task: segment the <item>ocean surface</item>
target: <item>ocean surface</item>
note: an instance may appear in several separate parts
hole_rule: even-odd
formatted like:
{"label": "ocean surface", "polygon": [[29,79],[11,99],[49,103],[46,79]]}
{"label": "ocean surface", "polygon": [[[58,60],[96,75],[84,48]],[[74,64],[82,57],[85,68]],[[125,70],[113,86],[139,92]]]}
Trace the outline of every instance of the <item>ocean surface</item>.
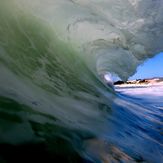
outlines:
{"label": "ocean surface", "polygon": [[[116,95],[112,100],[112,104],[110,108],[105,104],[99,103],[99,119],[95,119],[92,121],[89,117],[86,122],[92,124],[86,124],[85,119],[78,119],[80,122],[86,129],[76,128],[70,128],[65,125],[57,123],[57,125],[52,124],[53,120],[57,121],[53,116],[36,111],[16,101],[1,95],[0,100],[0,119],[1,123],[0,128],[1,133],[0,138],[1,145],[0,154],[1,162],[3,163],[8,162],[9,163],[14,160],[18,162],[40,161],[53,162],[59,161],[70,162],[84,162],[88,163],[95,162],[114,162],[116,163],[121,162],[132,163],[136,162],[153,163],[161,163],[163,160],[163,86],[159,85],[155,86],[147,86],[115,87]],[[89,114],[87,110],[87,116],[92,117],[92,112]],[[104,120],[102,122],[95,121],[100,119]],[[106,96],[110,96],[109,93],[105,92]],[[23,158],[19,156],[20,154],[24,157]],[[32,117],[37,118],[32,120]],[[35,102],[34,105],[38,105]]]}
{"label": "ocean surface", "polygon": [[[117,87],[116,91],[118,92],[119,96],[125,100],[127,100],[129,103],[130,108],[129,109],[132,114],[135,115],[132,119],[131,116],[127,116],[129,119],[128,123],[130,121],[132,125],[132,126],[129,132],[127,131],[129,135],[128,137],[126,134],[126,142],[133,150],[137,150],[137,151],[140,155],[144,153],[144,157],[148,157],[147,162],[162,162],[163,160],[163,86],[161,85],[142,86],[142,88],[139,84],[139,86],[123,87]],[[126,123],[126,126],[123,131],[129,126]],[[134,118],[137,117],[136,119]]]}
{"label": "ocean surface", "polygon": [[140,162],[159,163],[163,162],[162,113],[163,101],[162,86],[142,88],[118,88],[114,89],[112,83],[114,77],[118,77],[125,81],[135,73],[137,66],[141,64],[147,59],[152,57],[162,51],[163,33],[162,27],[163,25],[163,0],[150,0],[146,1],[142,0],[101,0],[99,1],[91,0],[16,0],[8,1],[0,0],[0,162],[5,163],[18,162],[16,163],[29,162],[69,162],[73,163],[84,162]]}

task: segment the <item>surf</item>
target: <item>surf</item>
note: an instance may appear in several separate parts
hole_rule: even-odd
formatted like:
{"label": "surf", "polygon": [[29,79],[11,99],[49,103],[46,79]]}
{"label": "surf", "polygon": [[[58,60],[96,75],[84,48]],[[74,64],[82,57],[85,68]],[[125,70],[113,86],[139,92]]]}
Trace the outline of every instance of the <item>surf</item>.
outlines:
{"label": "surf", "polygon": [[[118,124],[130,132],[135,124],[134,119],[137,123],[142,117],[130,108],[140,108],[140,106],[131,102],[120,96],[115,91],[111,82],[107,83],[104,79],[106,74],[126,79],[135,72],[136,67],[146,59],[153,56],[157,52],[162,50],[161,39],[162,41],[162,19],[160,19],[161,9],[156,14],[156,10],[150,8],[154,2],[150,1],[148,6],[145,2],[142,6],[147,7],[146,12],[129,1],[120,1],[116,2],[112,1],[91,2],[83,1],[36,1],[15,0],[12,2],[0,2],[0,70],[0,94],[1,132],[0,142],[16,145],[31,142],[37,142],[42,141],[49,145],[55,142],[58,137],[70,145],[72,150],[76,152],[82,157],[92,161],[97,162],[103,158],[103,152],[105,156],[106,154],[104,150],[106,146],[104,142],[108,143],[107,147],[116,152],[114,146],[119,149],[118,155],[120,155],[121,147],[126,154],[126,159],[134,161],[140,156],[137,147],[135,151],[123,144],[123,139],[118,137],[124,135],[128,138],[118,126]],[[156,20],[155,28],[150,29],[154,23],[148,16],[148,12],[155,14]],[[143,157],[148,161],[158,160],[154,157],[148,158],[150,151],[143,152]],[[101,145],[101,150],[97,152],[92,150],[93,144]],[[155,155],[159,153],[161,146],[157,142]],[[111,3],[113,8],[107,9],[103,6],[110,6]],[[155,8],[162,2],[158,0]],[[157,40],[152,39],[153,35],[157,37]],[[123,14],[123,19],[121,20],[121,14]],[[130,18],[127,13],[131,13]],[[114,130],[120,130],[119,133]],[[134,9],[134,13],[130,12]]]}

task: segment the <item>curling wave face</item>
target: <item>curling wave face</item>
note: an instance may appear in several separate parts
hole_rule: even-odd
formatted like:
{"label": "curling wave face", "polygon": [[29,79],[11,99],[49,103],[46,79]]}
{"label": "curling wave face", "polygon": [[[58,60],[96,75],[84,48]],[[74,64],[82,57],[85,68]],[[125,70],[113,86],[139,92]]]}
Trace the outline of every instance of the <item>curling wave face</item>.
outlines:
{"label": "curling wave face", "polygon": [[146,59],[161,51],[162,51],[162,26],[163,22],[162,17],[162,10],[163,2],[160,0],[144,2],[143,0],[120,0],[116,1],[112,0],[103,0],[99,1],[93,0],[89,1],[85,0],[57,0],[53,1],[49,0],[47,1],[41,0],[33,2],[30,0],[27,2],[24,0],[15,0],[20,8],[25,8],[35,16],[40,18],[44,23],[48,24],[57,30],[58,37],[63,40],[68,42],[74,48],[81,52],[82,56],[92,70],[101,74],[107,71],[115,73],[125,80],[128,76],[133,74],[137,66]]}
{"label": "curling wave face", "polygon": [[[39,138],[44,139],[58,135],[71,142],[79,153],[85,157],[90,158],[87,153],[83,152],[83,146],[81,150],[80,142],[91,137],[104,137],[109,141],[117,142],[116,135],[108,137],[106,131],[110,130],[112,124],[118,125],[121,120],[116,118],[115,114],[119,107],[125,105],[126,109],[132,106],[124,100],[118,98],[111,85],[107,86],[103,80],[103,76],[107,73],[115,74],[121,78],[126,79],[135,72],[136,67],[146,59],[152,56],[162,50],[163,32],[162,28],[163,22],[161,17],[163,13],[163,2],[160,0],[146,2],[139,0],[121,0],[117,1],[111,0],[106,0],[98,1],[92,0],[88,1],[84,0],[34,0],[14,0],[11,2],[0,2],[0,89],[0,121],[5,125],[1,125],[0,143],[2,142],[14,144],[37,140]],[[126,121],[130,127],[135,123]],[[147,159],[149,152],[143,153]],[[118,142],[120,146],[124,147],[123,143]],[[135,113],[135,119],[140,118]],[[156,151],[157,154],[161,146]],[[154,155],[151,159],[155,160]],[[129,116],[128,111],[125,112]],[[132,107],[137,107],[133,104]]]}

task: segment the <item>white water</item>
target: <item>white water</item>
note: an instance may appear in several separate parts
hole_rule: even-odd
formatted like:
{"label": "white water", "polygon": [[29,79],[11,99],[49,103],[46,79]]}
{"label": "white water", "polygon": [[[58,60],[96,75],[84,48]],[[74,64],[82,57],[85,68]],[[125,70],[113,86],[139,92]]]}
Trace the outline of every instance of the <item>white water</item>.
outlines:
{"label": "white water", "polygon": [[116,74],[123,79],[127,78],[135,72],[136,67],[146,59],[163,50],[162,46],[163,38],[163,30],[162,32],[163,21],[162,17],[163,13],[163,0],[117,0],[88,0],[41,0],[13,0],[22,11],[25,9],[36,17],[41,19],[41,21],[56,29],[57,35],[63,40],[71,44],[73,48],[77,49],[88,63],[90,68],[99,73],[111,72]]}

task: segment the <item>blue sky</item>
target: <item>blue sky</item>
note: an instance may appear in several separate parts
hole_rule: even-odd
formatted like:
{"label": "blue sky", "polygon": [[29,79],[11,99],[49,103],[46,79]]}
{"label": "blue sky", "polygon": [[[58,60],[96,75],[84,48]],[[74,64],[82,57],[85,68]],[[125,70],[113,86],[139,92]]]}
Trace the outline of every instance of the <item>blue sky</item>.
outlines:
{"label": "blue sky", "polygon": [[128,79],[141,79],[145,78],[158,77],[163,77],[163,52],[161,53],[160,53],[153,58],[149,59],[146,61],[141,65],[137,68],[137,73]]}

